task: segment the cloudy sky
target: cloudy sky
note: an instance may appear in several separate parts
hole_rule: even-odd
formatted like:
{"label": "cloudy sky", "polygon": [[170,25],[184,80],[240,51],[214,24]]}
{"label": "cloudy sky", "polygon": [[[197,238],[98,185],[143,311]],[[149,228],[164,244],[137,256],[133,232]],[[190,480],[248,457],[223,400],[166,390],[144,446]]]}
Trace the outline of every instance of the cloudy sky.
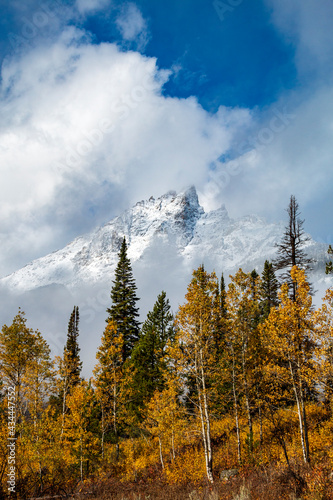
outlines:
{"label": "cloudy sky", "polygon": [[329,0],[246,0],[141,0],[130,2],[115,0],[12,0],[2,1],[0,22],[1,104],[0,125],[1,192],[0,205],[0,276],[4,276],[36,258],[62,247],[74,238],[109,220],[136,201],[194,184],[207,211],[225,202],[231,216],[259,213],[271,220],[283,220],[290,195],[295,194],[306,222],[304,227],[319,241],[332,244],[333,156],[333,2]]}

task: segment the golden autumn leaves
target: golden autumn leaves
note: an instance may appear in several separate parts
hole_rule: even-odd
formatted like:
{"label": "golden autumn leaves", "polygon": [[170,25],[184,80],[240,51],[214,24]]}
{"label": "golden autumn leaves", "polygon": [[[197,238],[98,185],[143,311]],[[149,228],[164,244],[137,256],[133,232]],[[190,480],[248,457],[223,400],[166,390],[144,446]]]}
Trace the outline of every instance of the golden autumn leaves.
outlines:
{"label": "golden autumn leaves", "polygon": [[[139,415],[131,410],[131,402],[135,401],[135,372],[123,360],[123,338],[113,320],[108,322],[103,334],[92,379],[88,382],[80,381],[67,393],[64,413],[48,401],[50,394],[60,394],[67,377],[64,365],[58,359],[58,372],[51,360],[47,345],[39,333],[29,330],[21,312],[10,327],[4,326],[0,335],[0,362],[1,380],[16,386],[18,411],[17,434],[18,471],[29,493],[60,489],[76,480],[82,481],[91,474],[98,475],[111,468],[117,477],[133,479],[150,467],[158,468],[168,481],[199,479],[205,475],[209,482],[214,482],[218,469],[272,461],[289,463],[298,458],[306,463],[315,461],[326,452],[329,461],[333,459],[321,442],[326,430],[333,426],[331,412],[333,385],[333,290],[328,290],[320,308],[314,309],[305,271],[292,267],[291,276],[296,291],[295,298],[286,284],[282,285],[277,305],[272,306],[268,315],[263,313],[262,278],[254,273],[245,273],[241,269],[231,278],[227,291],[221,290],[215,273],[207,273],[202,266],[193,272],[184,303],[180,306],[175,319],[175,334],[167,343],[161,355],[163,359],[160,385],[143,403]],[[6,447],[6,396],[2,388],[0,440],[1,451]],[[0,457],[0,471],[6,468]]]}

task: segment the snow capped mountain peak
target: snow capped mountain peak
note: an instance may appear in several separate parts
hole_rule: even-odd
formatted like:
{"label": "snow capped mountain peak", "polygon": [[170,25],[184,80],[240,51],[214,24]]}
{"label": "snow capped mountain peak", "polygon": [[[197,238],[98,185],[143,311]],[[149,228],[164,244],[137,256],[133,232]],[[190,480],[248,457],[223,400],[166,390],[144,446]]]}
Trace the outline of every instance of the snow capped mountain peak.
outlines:
{"label": "snow capped mountain peak", "polygon": [[[227,273],[236,271],[240,266],[245,270],[262,267],[265,260],[272,260],[276,253],[275,243],[280,242],[284,228],[283,224],[269,224],[263,219],[252,214],[235,220],[230,218],[224,204],[217,210],[206,213],[200,205],[195,187],[191,187],[179,193],[171,191],[156,199],[152,196],[147,200],[139,201],[132,207],[91,233],[77,238],[62,249],[32,262],[23,268],[0,280],[1,284],[16,292],[22,292],[53,284],[63,285],[70,290],[78,289],[83,285],[92,285],[104,282],[111,282],[118,259],[118,253],[124,235],[128,244],[128,254],[132,262],[146,262],[150,257],[155,248],[168,248],[168,252],[175,255],[190,273],[191,269],[204,262],[206,267]],[[307,248],[308,252],[319,264],[324,265],[326,246],[311,241]]]}

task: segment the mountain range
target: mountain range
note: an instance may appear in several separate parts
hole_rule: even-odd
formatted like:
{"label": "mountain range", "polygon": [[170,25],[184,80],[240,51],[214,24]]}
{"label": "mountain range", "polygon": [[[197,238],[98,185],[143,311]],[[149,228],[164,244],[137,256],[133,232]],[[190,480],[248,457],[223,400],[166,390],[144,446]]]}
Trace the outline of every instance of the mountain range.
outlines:
{"label": "mountain range", "polygon": [[[29,317],[33,317],[40,331],[45,330],[53,349],[60,353],[65,340],[66,324],[74,303],[80,307],[84,343],[95,349],[99,343],[106,315],[105,310],[110,304],[110,291],[121,243],[124,235],[128,245],[128,255],[132,262],[134,276],[137,282],[142,314],[151,309],[158,294],[164,288],[175,311],[182,301],[193,269],[203,263],[208,271],[215,270],[218,276],[223,272],[226,278],[240,267],[245,271],[255,269],[260,273],[266,259],[271,260],[276,256],[276,244],[280,242],[284,231],[285,223],[270,223],[254,214],[235,219],[230,217],[224,204],[218,209],[207,212],[200,206],[196,189],[191,187],[177,194],[171,191],[156,199],[152,196],[147,200],[139,202],[101,227],[88,234],[80,236],[63,248],[36,260],[0,280],[0,289],[11,297],[10,303],[23,306]],[[311,236],[304,249],[308,255],[314,259],[314,268],[309,277],[320,297],[333,282],[331,277],[325,275],[326,245],[314,241]],[[5,305],[5,313],[12,308]]]}
{"label": "mountain range", "polygon": [[[148,260],[145,264],[149,265],[149,250],[157,245],[166,247],[182,260],[187,269],[202,263],[207,264],[218,272],[231,273],[241,267],[245,269],[262,268],[265,259],[272,260],[276,255],[275,244],[280,242],[284,229],[284,223],[267,223],[264,219],[254,215],[250,215],[237,219],[230,218],[224,204],[218,209],[205,213],[199,203],[197,193],[194,186],[178,194],[171,191],[157,199],[151,198],[146,201],[140,201],[134,206],[95,231],[77,238],[62,249],[33,261],[17,271],[1,279],[0,283],[13,291],[22,292],[53,284],[63,285],[73,291],[83,285],[110,282],[113,276],[121,243],[124,235],[128,244],[128,254],[132,262]],[[327,247],[310,239],[305,248],[306,253],[315,260],[314,272],[324,270]]]}

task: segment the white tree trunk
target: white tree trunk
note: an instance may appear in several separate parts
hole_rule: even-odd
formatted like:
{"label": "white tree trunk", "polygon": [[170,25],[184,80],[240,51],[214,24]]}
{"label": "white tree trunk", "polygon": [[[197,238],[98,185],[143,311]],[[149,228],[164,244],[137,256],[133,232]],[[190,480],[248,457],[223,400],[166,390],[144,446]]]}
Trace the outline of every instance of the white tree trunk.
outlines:
{"label": "white tree trunk", "polygon": [[164,465],[162,451],[162,445],[160,436],[158,436],[159,444],[159,450],[160,458],[162,469],[164,469]]}
{"label": "white tree trunk", "polygon": [[289,357],[289,367],[291,375],[292,383],[295,396],[296,403],[298,412],[301,441],[302,451],[303,455],[303,459],[305,463],[308,463],[309,459],[307,452],[306,442],[303,422],[302,407],[302,403],[304,404],[305,403],[300,401],[302,399],[297,387],[297,383],[295,379],[294,369],[293,368],[291,361]]}

